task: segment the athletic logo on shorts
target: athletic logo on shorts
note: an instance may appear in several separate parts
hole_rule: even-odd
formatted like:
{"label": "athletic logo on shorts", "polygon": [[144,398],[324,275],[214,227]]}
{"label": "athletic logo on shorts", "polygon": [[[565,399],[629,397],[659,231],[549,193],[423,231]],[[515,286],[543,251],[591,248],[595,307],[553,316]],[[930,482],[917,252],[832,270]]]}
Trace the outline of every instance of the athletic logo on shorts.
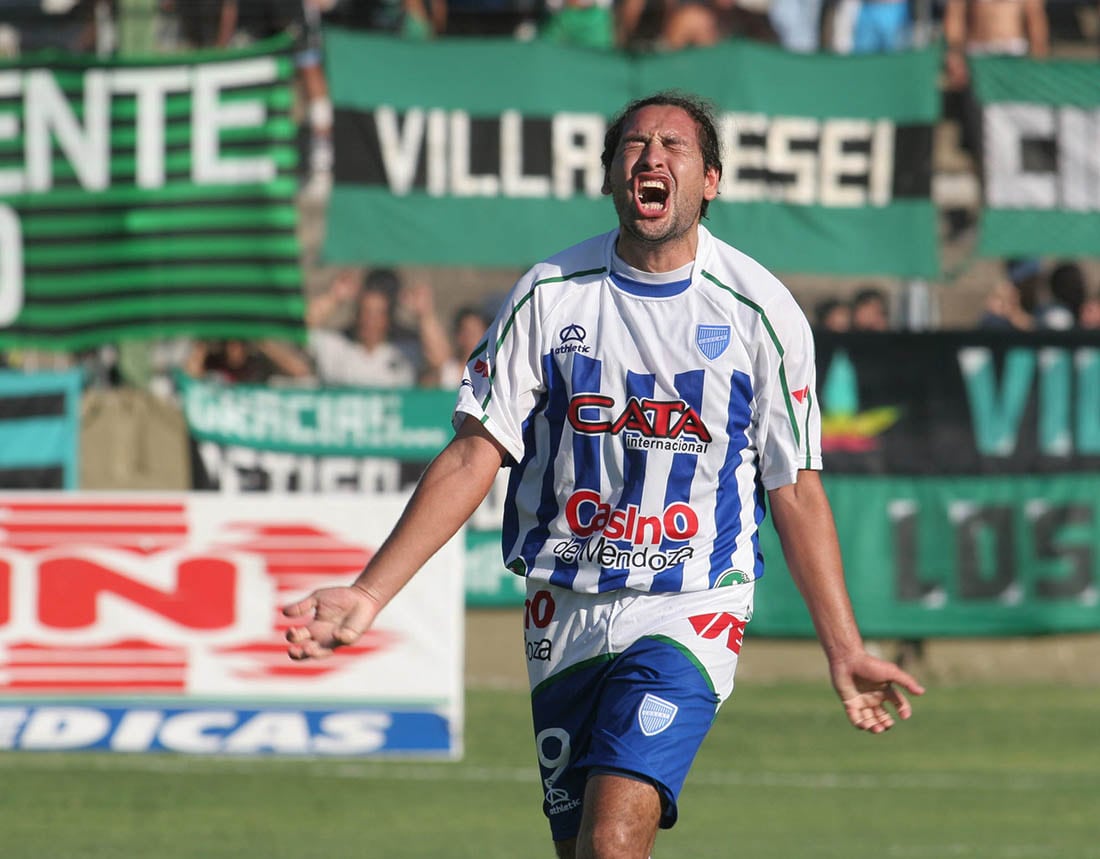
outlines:
{"label": "athletic logo on shorts", "polygon": [[731,342],[731,327],[727,325],[701,325],[696,326],[696,344],[704,356],[709,360],[713,360],[723,353]]}
{"label": "athletic logo on shorts", "polygon": [[638,721],[644,735],[653,736],[662,732],[671,725],[678,711],[678,706],[648,692],[643,699],[638,709]]}

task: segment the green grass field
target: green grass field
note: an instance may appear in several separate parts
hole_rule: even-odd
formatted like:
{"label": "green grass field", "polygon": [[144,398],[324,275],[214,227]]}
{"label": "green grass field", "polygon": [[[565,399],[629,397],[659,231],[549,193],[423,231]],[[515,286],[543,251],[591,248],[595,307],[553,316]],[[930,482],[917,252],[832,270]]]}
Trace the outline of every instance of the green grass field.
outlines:
{"label": "green grass field", "polygon": [[[848,728],[825,683],[771,686],[742,684],[721,714],[681,795],[681,823],[658,838],[655,859],[809,859],[868,855],[904,859],[1083,859],[1100,856],[1100,689],[993,685],[934,688],[919,702],[913,720],[878,738]],[[0,756],[0,856],[9,859],[347,859],[351,857],[508,859],[553,856],[541,810],[524,693],[472,690],[467,699],[467,755],[461,763],[370,762],[359,760],[261,760],[140,755],[7,753]]]}

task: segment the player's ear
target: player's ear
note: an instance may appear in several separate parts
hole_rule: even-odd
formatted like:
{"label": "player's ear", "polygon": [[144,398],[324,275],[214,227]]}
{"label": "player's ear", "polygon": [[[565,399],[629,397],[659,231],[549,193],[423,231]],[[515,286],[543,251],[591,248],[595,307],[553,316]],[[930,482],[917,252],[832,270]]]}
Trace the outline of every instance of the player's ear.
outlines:
{"label": "player's ear", "polygon": [[705,200],[710,201],[716,198],[718,194],[721,172],[717,167],[709,167],[705,169],[703,196]]}

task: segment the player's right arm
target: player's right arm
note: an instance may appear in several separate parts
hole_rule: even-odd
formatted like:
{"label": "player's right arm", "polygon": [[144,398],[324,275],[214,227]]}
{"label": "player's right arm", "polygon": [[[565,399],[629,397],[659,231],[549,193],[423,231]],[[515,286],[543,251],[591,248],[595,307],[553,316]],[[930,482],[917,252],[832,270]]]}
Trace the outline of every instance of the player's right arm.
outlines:
{"label": "player's right arm", "polygon": [[507,453],[475,418],[467,417],[450,443],[428,466],[396,526],[351,586],[319,589],[304,599],[283,609],[284,615],[296,622],[286,633],[289,657],[298,660],[329,656],[337,647],[354,643],[371,625],[377,615],[431,556],[454,535],[485,498]]}

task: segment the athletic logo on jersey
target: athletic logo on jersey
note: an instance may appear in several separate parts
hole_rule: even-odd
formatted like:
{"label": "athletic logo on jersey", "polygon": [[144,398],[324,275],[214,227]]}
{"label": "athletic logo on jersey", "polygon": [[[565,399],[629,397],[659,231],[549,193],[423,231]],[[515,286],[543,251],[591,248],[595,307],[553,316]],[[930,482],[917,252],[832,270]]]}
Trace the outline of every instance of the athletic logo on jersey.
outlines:
{"label": "athletic logo on jersey", "polygon": [[810,394],[809,386],[808,385],[799,390],[791,391],[791,394],[798,403],[802,404]]}
{"label": "athletic logo on jersey", "polygon": [[487,361],[483,359],[479,359],[474,363],[473,371],[483,377],[488,378],[490,370]]}
{"label": "athletic logo on jersey", "polygon": [[667,729],[672,723],[678,712],[678,706],[648,692],[639,706],[637,716],[639,725],[644,736],[653,736]]}
{"label": "athletic logo on jersey", "polygon": [[705,357],[709,360],[714,360],[726,350],[731,341],[731,327],[727,325],[701,325],[696,327],[696,345]]}
{"label": "athletic logo on jersey", "polygon": [[554,354],[575,353],[581,353],[586,354],[591,352],[591,348],[584,343],[587,333],[583,327],[575,323],[563,327],[558,334],[562,344],[552,350]]}

